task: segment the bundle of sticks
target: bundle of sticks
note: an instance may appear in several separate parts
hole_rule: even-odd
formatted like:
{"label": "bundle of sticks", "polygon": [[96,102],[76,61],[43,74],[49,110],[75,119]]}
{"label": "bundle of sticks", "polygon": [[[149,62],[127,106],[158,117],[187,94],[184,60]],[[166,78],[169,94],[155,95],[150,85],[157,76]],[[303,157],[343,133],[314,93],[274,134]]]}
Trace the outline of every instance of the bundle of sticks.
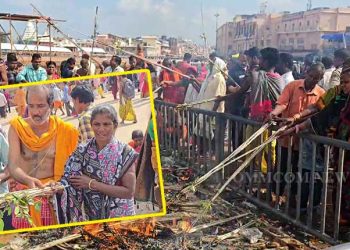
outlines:
{"label": "bundle of sticks", "polygon": [[[198,186],[202,183],[208,179],[214,174],[235,162],[245,157],[244,161],[234,172],[221,187],[212,198],[211,202],[218,198],[220,194],[224,191],[231,181],[235,179],[239,173],[243,171],[258,154],[272,142],[282,136],[284,132],[291,128],[296,123],[284,125],[282,122],[282,126],[267,139],[262,143],[258,146],[248,151],[244,152],[245,149],[254,141],[274,125],[276,125],[276,121],[270,121],[262,125],[250,138],[249,138],[237,148],[226,158],[221,162],[205,174],[194,181],[189,185],[180,191],[180,193],[185,194],[191,191],[195,191]],[[311,117],[317,113],[313,113],[296,122],[299,123],[303,122]],[[284,120],[276,119],[279,121],[283,121]]]}
{"label": "bundle of sticks", "polygon": [[61,184],[60,183],[56,183],[53,185],[47,186],[41,189],[42,188],[36,188],[28,189],[17,191],[6,193],[0,194],[0,208],[3,208],[13,203],[14,200],[23,200],[23,198],[26,198],[26,200],[32,200],[37,197],[51,196],[55,193],[64,190],[65,187]]}

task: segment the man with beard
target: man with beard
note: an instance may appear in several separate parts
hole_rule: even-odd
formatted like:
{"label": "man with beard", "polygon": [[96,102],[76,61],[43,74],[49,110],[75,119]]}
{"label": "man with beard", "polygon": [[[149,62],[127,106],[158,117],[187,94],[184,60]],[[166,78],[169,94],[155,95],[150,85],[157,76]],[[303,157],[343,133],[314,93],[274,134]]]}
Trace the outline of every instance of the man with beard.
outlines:
{"label": "man with beard", "polygon": [[[29,116],[28,118],[17,117],[10,121],[10,127],[8,137],[10,143],[9,148],[9,158],[8,165],[10,174],[16,182],[12,185],[12,191],[38,187],[43,188],[45,184],[56,181],[59,181],[63,174],[65,162],[77,146],[78,138],[78,131],[74,128],[72,124],[64,122],[58,116],[50,116],[50,112],[53,104],[53,94],[49,87],[45,85],[42,85],[28,88],[26,96]],[[46,226],[55,224],[55,218],[52,206],[47,198],[41,199],[41,211],[36,211],[33,206],[28,207],[35,226]],[[31,226],[30,222],[27,219],[17,218],[13,213],[12,224],[15,228],[27,228]]]}
{"label": "man with beard", "polygon": [[27,65],[21,72],[20,71],[16,77],[16,81],[24,83],[29,82],[37,82],[47,80],[47,73],[45,69],[40,66],[41,62],[41,55],[35,52],[32,56],[31,64]]}

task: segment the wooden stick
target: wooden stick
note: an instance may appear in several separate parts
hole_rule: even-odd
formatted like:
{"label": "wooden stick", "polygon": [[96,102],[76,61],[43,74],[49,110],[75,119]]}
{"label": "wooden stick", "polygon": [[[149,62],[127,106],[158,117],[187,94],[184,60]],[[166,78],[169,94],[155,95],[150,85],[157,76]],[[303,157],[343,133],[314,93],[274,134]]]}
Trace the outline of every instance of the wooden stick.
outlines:
{"label": "wooden stick", "polygon": [[[245,169],[258,153],[259,153],[265,148],[260,146],[259,149],[258,149],[252,153],[250,157],[245,160],[242,164],[230,177],[219,190],[214,196],[211,200],[212,201],[214,201],[222,192],[227,186],[241,171]],[[278,137],[277,135],[283,131],[288,127],[286,126],[282,126],[278,131],[262,144],[263,145],[265,146],[272,142],[272,141],[277,139]]]}
{"label": "wooden stick", "polygon": [[205,224],[203,224],[192,228],[186,233],[193,233],[197,231],[201,230],[214,226],[226,223],[230,221],[244,217],[248,215],[249,215],[249,213],[245,213],[240,215],[227,218],[213,222]]}
{"label": "wooden stick", "polygon": [[191,190],[205,181],[215,173],[221,170],[231,163],[232,159],[242,151],[249,145],[259,136],[265,132],[272,124],[272,122],[270,122],[265,124],[257,131],[247,140],[236,149],[226,158],[220,163],[216,166],[210,170],[204,175],[196,179],[193,183],[186,187],[181,191],[181,193],[185,193]]}
{"label": "wooden stick", "polygon": [[63,185],[59,184],[60,185],[52,186],[47,186],[42,189],[39,188],[27,189],[13,192],[0,194],[0,207],[5,205],[15,197],[13,196],[15,196],[21,199],[21,198],[26,197],[34,198],[40,196],[45,196],[52,195],[53,192],[58,192],[56,191],[64,190],[65,187]]}
{"label": "wooden stick", "polygon": [[242,226],[236,229],[231,232],[221,235],[220,235],[215,238],[219,241],[222,241],[227,239],[233,237],[238,234],[240,230],[247,228],[255,223],[255,221],[249,221],[249,222]]}
{"label": "wooden stick", "polygon": [[57,245],[71,241],[79,238],[83,236],[80,234],[74,234],[67,236],[62,238],[62,239],[55,240],[51,242],[39,245],[34,248],[32,249],[34,250],[44,250],[49,249]]}

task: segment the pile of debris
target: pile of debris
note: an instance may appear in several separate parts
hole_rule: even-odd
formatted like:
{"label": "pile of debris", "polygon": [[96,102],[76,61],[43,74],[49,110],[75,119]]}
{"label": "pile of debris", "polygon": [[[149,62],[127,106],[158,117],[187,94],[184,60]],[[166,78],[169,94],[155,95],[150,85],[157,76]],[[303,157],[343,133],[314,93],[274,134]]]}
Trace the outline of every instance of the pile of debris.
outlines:
{"label": "pile of debris", "polygon": [[[20,234],[1,249],[130,249],[321,249],[327,247],[328,245],[303,232],[268,215],[240,196],[234,195],[229,190],[213,202],[208,201],[216,193],[209,188],[200,187],[194,192],[179,194],[180,190],[196,177],[194,172],[189,166],[176,164],[172,158],[163,159],[166,198],[167,202],[167,216],[127,222],[118,222],[88,225],[83,227],[68,228]],[[230,197],[228,200],[221,197]],[[169,160],[173,164],[167,164]]]}

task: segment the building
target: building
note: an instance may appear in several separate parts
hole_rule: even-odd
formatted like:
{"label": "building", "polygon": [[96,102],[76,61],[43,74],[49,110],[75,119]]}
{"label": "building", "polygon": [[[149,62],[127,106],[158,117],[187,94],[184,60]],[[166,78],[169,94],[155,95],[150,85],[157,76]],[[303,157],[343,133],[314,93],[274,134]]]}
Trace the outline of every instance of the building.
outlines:
{"label": "building", "polygon": [[137,39],[140,43],[141,43],[145,57],[159,57],[161,54],[161,43],[156,36],[143,36]]}
{"label": "building", "polygon": [[100,34],[96,36],[96,46],[103,49],[106,53],[113,54],[115,54],[115,48],[116,42],[123,38],[110,34]]}
{"label": "building", "polygon": [[219,27],[217,31],[217,54],[220,56],[225,56],[231,54],[233,51],[234,44],[233,43],[233,37],[234,23],[232,22],[228,22]]}
{"label": "building", "polygon": [[[328,34],[341,32],[345,32],[347,26],[350,26],[350,8],[316,8],[311,10],[294,13],[285,12],[281,13],[248,15],[243,15],[237,16],[233,19],[233,23],[229,22],[218,28],[218,51],[222,52],[225,57],[230,53],[229,46],[232,46],[232,53],[241,52],[251,47],[255,46],[260,48],[267,47],[274,47],[283,52],[291,53],[296,56],[304,56],[310,53],[322,53],[327,54],[332,52],[335,48],[342,47],[343,43],[335,44],[321,37]],[[228,36],[233,33],[233,37]]]}

